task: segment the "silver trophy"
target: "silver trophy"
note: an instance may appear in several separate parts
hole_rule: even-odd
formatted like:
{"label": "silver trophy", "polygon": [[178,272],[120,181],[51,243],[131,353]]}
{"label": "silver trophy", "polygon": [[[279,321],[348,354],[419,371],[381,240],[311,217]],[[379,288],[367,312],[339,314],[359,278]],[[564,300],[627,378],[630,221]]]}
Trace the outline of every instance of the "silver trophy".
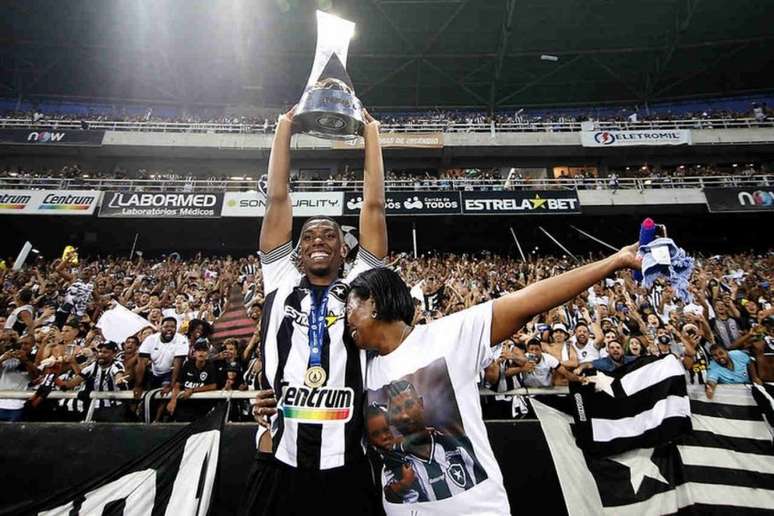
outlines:
{"label": "silver trophy", "polygon": [[354,32],[355,24],[324,12],[317,10],[317,43],[314,63],[306,86],[295,112],[294,121],[299,124],[302,132],[321,138],[339,140],[352,140],[362,135],[364,126],[362,104],[355,94],[351,80],[346,70],[346,65],[349,42]]}

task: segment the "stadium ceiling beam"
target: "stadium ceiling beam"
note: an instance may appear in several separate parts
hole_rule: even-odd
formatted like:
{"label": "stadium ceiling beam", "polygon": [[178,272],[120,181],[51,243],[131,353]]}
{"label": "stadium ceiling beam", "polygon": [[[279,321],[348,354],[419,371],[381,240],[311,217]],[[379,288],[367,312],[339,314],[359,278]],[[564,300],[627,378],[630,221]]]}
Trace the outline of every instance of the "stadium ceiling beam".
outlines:
{"label": "stadium ceiling beam", "polygon": [[472,77],[478,76],[486,68],[492,66],[492,61],[483,61],[480,65],[464,75],[461,82],[466,83]]}
{"label": "stadium ceiling beam", "polygon": [[595,56],[591,56],[591,60],[622,85],[628,90],[641,100],[646,100],[646,93],[635,88],[618,73],[605,63],[600,60]]}
{"label": "stadium ceiling beam", "polygon": [[506,9],[505,17],[500,31],[497,51],[491,81],[489,107],[490,112],[494,112],[496,105],[497,84],[500,78],[512,28],[513,16],[516,9],[516,0],[506,0],[505,10]]}
{"label": "stadium ceiling beam", "polygon": [[61,59],[55,59],[36,74],[33,80],[29,84],[25,84],[25,88],[32,88],[40,82],[44,78],[52,72],[61,63]]}
{"label": "stadium ceiling beam", "polygon": [[[451,14],[440,27],[425,44],[423,48],[416,54],[412,56],[395,70],[378,81],[372,84],[365,90],[361,92],[361,96],[373,90],[375,86],[382,84],[399,73],[414,62],[416,64],[415,83],[415,104],[418,108],[419,104],[421,69],[423,60],[438,71],[437,67],[425,59],[428,52],[448,28],[451,24],[470,2],[470,0],[462,0],[454,3],[458,5]],[[374,6],[388,23],[393,30],[406,44],[411,49],[416,51],[417,47],[400,29],[392,20],[383,9],[382,5],[390,3],[378,0],[371,0]],[[456,79],[454,82],[467,91],[475,97],[479,98],[477,94],[472,90]]]}
{"label": "stadium ceiling beam", "polygon": [[423,4],[427,5],[428,4],[436,5],[441,4],[459,4],[464,2],[467,0],[435,0],[431,1],[425,0],[380,0],[380,4],[389,5],[393,4],[398,5],[408,5],[415,4],[413,5]]}
{"label": "stadium ceiling beam", "polygon": [[[18,89],[19,78],[18,71],[15,67],[11,69],[12,75],[7,77],[11,78],[12,76],[13,82],[17,84],[15,85],[7,83],[3,80],[0,80],[0,89],[16,94],[19,93]],[[5,68],[0,68],[0,70],[5,70]],[[1,75],[6,76],[5,73]]]}
{"label": "stadium ceiling beam", "polygon": [[715,68],[717,64],[732,57],[748,47],[746,44],[725,52],[709,63],[706,64],[695,71],[686,75],[682,76],[678,79],[664,86],[654,93],[652,97],[656,98],[660,95],[670,90],[676,86],[703,74]]}
{"label": "stadium ceiling beam", "polygon": [[418,109],[419,105],[419,101],[421,89],[421,61],[416,59],[416,66],[415,89],[415,105]]}
{"label": "stadium ceiling beam", "polygon": [[[622,54],[656,52],[668,49],[668,45],[656,45],[658,46],[602,48],[559,50],[544,49],[540,50],[515,52],[506,54],[504,58],[533,57],[548,54],[558,56],[596,54]],[[82,49],[102,52],[120,50],[116,45],[85,45],[67,41],[35,40],[16,40],[0,46],[0,53],[15,55],[20,47],[67,50]],[[355,59],[414,59],[424,57],[428,58],[469,59],[495,58],[497,54],[493,52],[463,53],[429,53],[421,55],[415,51],[402,53],[374,52],[350,52],[348,56]],[[762,43],[774,40],[774,34],[723,40],[707,41],[676,46],[676,50],[684,49],[705,48],[728,46],[734,46],[746,43]],[[273,52],[257,52],[256,56],[291,58],[309,60],[309,52],[295,52],[275,51]],[[405,42],[413,46],[402,33],[387,17],[388,22]],[[147,52],[158,53],[159,49],[155,47],[146,47]]]}
{"label": "stadium ceiling beam", "polygon": [[[658,46],[636,47],[601,48],[568,50],[543,50],[506,53],[505,58],[536,57],[545,54],[564,56],[649,53],[663,51],[668,48],[664,45]],[[385,52],[357,52],[348,54],[348,59],[379,60],[390,60],[423,58],[444,59],[493,59],[498,55],[494,52],[458,53],[428,53],[424,55],[414,52],[389,53]],[[774,35],[747,38],[702,42],[680,45],[675,49],[712,48],[716,47],[731,46],[748,43],[763,43],[774,40]],[[288,52],[277,51],[257,53],[260,56],[309,60],[309,52]]]}
{"label": "stadium ceiling beam", "polygon": [[487,106],[488,102],[485,98],[463,83],[459,79],[452,76],[427,59],[422,60],[429,66],[434,69],[437,73],[446,79],[455,84],[463,90],[479,101],[483,106]]}
{"label": "stadium ceiling beam", "polygon": [[579,55],[561,64],[549,72],[531,81],[515,91],[510,93],[504,97],[500,98],[497,102],[497,105],[503,104],[506,101],[529,89],[542,83],[544,80],[549,78],[575,63],[576,63],[585,56]]}
{"label": "stadium ceiling beam", "polygon": [[368,93],[378,86],[388,81],[397,75],[406,68],[417,60],[413,59],[410,59],[388,74],[382,77],[378,80],[374,82],[369,84],[367,88],[358,92],[359,97],[364,97]]}
{"label": "stadium ceiling beam", "polygon": [[[680,2],[677,4],[677,8],[675,14],[674,29],[668,36],[669,39],[666,50],[663,55],[656,57],[655,70],[652,79],[646,87],[653,88],[661,79],[664,73],[671,61],[678,47],[679,42],[684,33],[689,27],[700,0],[684,0],[686,7],[684,15],[681,15]],[[646,98],[653,91],[646,91]]]}
{"label": "stadium ceiling beam", "polygon": [[[381,3],[377,0],[371,0],[371,3],[373,6],[379,13],[396,35],[406,44],[408,48],[413,50],[416,46],[414,44],[392,20],[387,14],[383,8]],[[307,57],[308,60],[308,54]]]}
{"label": "stadium ceiling beam", "polygon": [[460,3],[439,29],[433,34],[420,53],[423,58],[432,47],[438,39],[447,29],[465,7],[469,4],[470,0],[465,0]]}

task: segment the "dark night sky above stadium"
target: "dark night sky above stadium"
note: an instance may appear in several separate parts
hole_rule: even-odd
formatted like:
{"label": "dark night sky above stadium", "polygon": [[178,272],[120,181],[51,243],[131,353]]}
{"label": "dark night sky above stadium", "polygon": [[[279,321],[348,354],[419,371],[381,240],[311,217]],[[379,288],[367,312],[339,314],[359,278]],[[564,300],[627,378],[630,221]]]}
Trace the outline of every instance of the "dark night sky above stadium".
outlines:
{"label": "dark night sky above stadium", "polygon": [[[28,0],[3,2],[0,12],[0,96],[12,98],[73,97],[216,106],[241,103],[278,107],[298,100],[313,60],[316,33],[314,11],[318,6],[358,23],[347,63],[357,92],[365,104],[376,108],[456,107],[501,108],[627,103],[765,92],[774,90],[774,2],[755,0],[650,0],[646,2],[612,0],[121,0],[89,1]],[[559,61],[540,60],[542,53],[557,56]]]}

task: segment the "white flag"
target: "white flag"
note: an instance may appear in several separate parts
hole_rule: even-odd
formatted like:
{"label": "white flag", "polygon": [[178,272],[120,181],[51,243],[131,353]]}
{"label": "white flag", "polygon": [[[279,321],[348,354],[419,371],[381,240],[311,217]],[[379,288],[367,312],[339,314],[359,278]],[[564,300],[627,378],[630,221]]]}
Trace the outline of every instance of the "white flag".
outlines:
{"label": "white flag", "polygon": [[102,333],[106,340],[115,342],[120,344],[124,342],[127,337],[134,335],[144,328],[152,326],[148,320],[136,314],[120,304],[116,304],[115,307],[103,313],[97,323],[97,327],[101,329]]}

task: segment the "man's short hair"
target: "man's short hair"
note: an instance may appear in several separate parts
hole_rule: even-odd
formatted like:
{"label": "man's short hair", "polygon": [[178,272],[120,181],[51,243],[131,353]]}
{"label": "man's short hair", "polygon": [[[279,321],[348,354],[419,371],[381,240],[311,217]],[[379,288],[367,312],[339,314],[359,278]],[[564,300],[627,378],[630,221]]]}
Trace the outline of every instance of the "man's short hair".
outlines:
{"label": "man's short hair", "polygon": [[163,325],[165,322],[170,321],[174,322],[176,326],[178,322],[176,318],[172,316],[167,316],[162,319],[161,324]]}
{"label": "man's short hair", "polygon": [[31,289],[24,288],[18,292],[18,297],[21,302],[25,304],[26,304],[30,303],[33,297],[33,293]]}
{"label": "man's short hair", "polygon": [[385,322],[403,321],[406,325],[411,325],[414,315],[414,301],[407,286],[397,273],[387,268],[377,268],[364,271],[351,283],[351,291],[361,300],[374,299],[376,319]]}
{"label": "man's short hair", "polygon": [[314,216],[309,218],[302,224],[301,231],[302,234],[313,222],[324,221],[330,222],[337,230],[341,239],[343,244],[343,231],[341,227],[337,221],[330,216],[322,215]]}
{"label": "man's short hair", "polygon": [[63,327],[66,326],[79,330],[80,330],[80,323],[77,318],[73,317],[70,317],[63,325]]}
{"label": "man's short hair", "polygon": [[104,348],[110,350],[110,351],[115,352],[118,350],[118,346],[116,342],[112,341],[105,341],[103,342],[102,342],[97,345],[97,349],[102,348]]}
{"label": "man's short hair", "polygon": [[399,380],[389,383],[386,389],[387,389],[388,399],[392,399],[402,394],[407,393],[411,394],[414,398],[420,398],[413,384],[405,380]]}
{"label": "man's short hair", "polygon": [[367,406],[365,416],[367,420],[376,417],[382,416],[388,419],[388,415],[385,407],[376,403],[371,403]]}
{"label": "man's short hair", "polygon": [[715,343],[710,346],[709,351],[711,354],[714,350],[719,349],[725,350],[727,351],[726,347],[720,343]]}

